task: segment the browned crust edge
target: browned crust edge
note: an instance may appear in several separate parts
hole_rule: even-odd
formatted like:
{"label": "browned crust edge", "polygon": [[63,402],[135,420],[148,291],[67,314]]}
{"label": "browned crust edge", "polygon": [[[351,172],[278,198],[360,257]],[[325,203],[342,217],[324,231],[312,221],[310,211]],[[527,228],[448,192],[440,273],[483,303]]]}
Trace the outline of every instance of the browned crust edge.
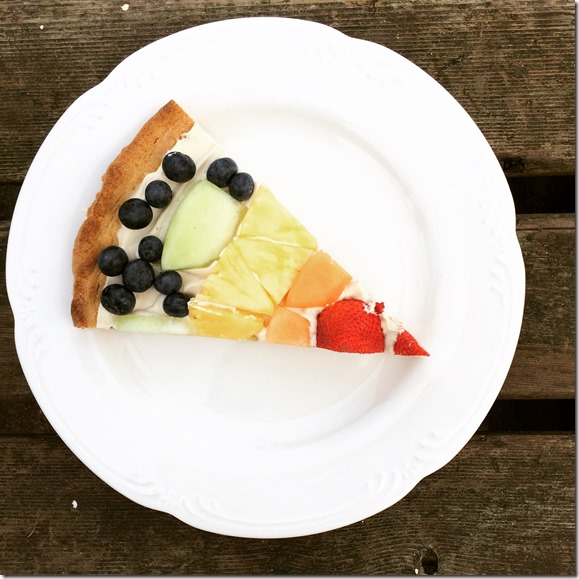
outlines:
{"label": "browned crust edge", "polygon": [[109,166],[102,179],[102,188],[87,212],[87,216],[79,230],[74,244],[72,256],[72,267],[74,279],[71,313],[74,326],[82,328],[96,327],[101,290],[107,278],[98,270],[97,259],[100,251],[106,247],[117,243],[117,231],[121,225],[117,214],[119,206],[128,199],[147,174],[158,169],[166,152],[172,148],[182,135],[190,130],[194,124],[193,120],[175,101],[169,101],[152,117],[143,126],[129,145],[125,147]]}

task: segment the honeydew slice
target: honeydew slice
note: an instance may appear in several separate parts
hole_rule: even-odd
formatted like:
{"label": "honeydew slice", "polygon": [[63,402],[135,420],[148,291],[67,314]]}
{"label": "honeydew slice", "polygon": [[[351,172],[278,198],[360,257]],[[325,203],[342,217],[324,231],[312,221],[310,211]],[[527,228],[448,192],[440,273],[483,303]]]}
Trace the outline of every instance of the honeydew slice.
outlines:
{"label": "honeydew slice", "polygon": [[174,270],[206,267],[216,259],[235,234],[247,208],[220,188],[205,179],[191,186],[177,208],[170,222],[165,239],[161,263],[162,270]]}
{"label": "honeydew slice", "polygon": [[195,333],[194,327],[188,317],[180,318],[151,314],[128,314],[130,315],[119,316],[117,320],[117,329],[124,332],[147,333],[158,333],[169,334],[186,335]]}

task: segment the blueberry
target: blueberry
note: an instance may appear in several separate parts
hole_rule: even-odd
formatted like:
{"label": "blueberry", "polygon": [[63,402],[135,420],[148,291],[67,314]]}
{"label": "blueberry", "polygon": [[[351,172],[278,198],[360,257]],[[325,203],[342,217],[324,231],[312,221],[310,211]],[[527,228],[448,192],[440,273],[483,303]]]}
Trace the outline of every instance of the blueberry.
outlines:
{"label": "blueberry", "polygon": [[121,248],[117,246],[109,246],[102,250],[98,257],[97,263],[99,268],[102,273],[108,276],[116,276],[121,274],[128,262],[128,257],[126,252]]}
{"label": "blueberry", "polygon": [[149,262],[155,262],[161,259],[163,248],[163,242],[158,237],[151,235],[142,238],[138,246],[138,253],[141,258]]}
{"label": "blueberry", "polygon": [[179,273],[173,270],[160,273],[155,280],[154,283],[155,288],[159,293],[167,295],[177,292],[182,288],[182,279]]}
{"label": "blueberry", "polygon": [[165,156],[162,163],[162,169],[168,179],[180,183],[186,182],[192,179],[196,172],[196,166],[194,161],[187,155],[183,153],[175,151],[172,151]]}
{"label": "blueberry", "polygon": [[128,228],[134,230],[141,229],[150,224],[153,218],[153,213],[149,204],[144,200],[136,198],[131,198],[124,202],[119,209],[118,214],[121,223]]}
{"label": "blueberry", "polygon": [[182,293],[178,292],[168,295],[163,302],[163,308],[166,314],[173,317],[186,317],[188,314],[188,306],[189,298]]}
{"label": "blueberry", "polygon": [[126,315],[133,311],[136,303],[136,298],[132,292],[121,284],[110,284],[103,289],[101,296],[101,303],[106,310],[111,313],[117,315]]}
{"label": "blueberry", "polygon": [[207,170],[207,180],[219,187],[223,188],[228,186],[232,178],[238,172],[238,167],[234,160],[227,157],[214,160],[209,166]]}
{"label": "blueberry", "polygon": [[153,285],[155,277],[155,273],[150,263],[142,259],[134,259],[128,263],[122,275],[123,284],[130,290],[134,292],[143,292],[150,288]]}
{"label": "blueberry", "polygon": [[248,173],[238,172],[231,180],[229,184],[229,192],[232,197],[239,201],[244,201],[250,198],[253,193],[254,187],[254,182],[252,177]]}
{"label": "blueberry", "polygon": [[172,198],[173,194],[171,188],[168,183],[162,180],[153,180],[145,187],[145,199],[152,207],[159,208],[164,208],[168,206]]}

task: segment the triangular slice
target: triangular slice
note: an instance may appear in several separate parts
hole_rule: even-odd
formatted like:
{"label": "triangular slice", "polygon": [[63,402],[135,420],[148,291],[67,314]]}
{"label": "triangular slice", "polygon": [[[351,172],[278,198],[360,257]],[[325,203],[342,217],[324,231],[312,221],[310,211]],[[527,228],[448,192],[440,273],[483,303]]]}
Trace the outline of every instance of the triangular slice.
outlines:
{"label": "triangular slice", "polygon": [[395,318],[385,313],[384,304],[371,299],[356,280],[326,252],[319,248],[315,237],[276,197],[266,186],[255,181],[174,101],[170,101],[144,125],[129,145],[114,160],[103,177],[103,183],[77,235],[73,251],[74,284],[71,311],[74,325],[81,328],[97,328],[136,332],[184,334],[322,348],[343,352],[429,355]]}

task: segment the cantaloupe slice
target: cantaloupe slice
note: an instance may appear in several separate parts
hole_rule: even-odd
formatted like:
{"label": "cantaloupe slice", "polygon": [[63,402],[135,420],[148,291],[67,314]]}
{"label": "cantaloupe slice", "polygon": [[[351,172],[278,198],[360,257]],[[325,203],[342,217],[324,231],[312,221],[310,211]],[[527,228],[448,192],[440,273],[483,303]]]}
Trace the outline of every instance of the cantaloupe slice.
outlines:
{"label": "cantaloupe slice", "polygon": [[296,277],[286,296],[285,303],[287,307],[303,308],[310,307],[323,307],[336,301],[346,286],[352,278],[345,270],[326,253],[322,251],[318,251],[312,254]]}
{"label": "cantaloupe slice", "polygon": [[278,306],[275,310],[267,326],[266,335],[266,341],[272,343],[302,346],[310,346],[310,325],[308,320],[299,314],[284,307]]}

